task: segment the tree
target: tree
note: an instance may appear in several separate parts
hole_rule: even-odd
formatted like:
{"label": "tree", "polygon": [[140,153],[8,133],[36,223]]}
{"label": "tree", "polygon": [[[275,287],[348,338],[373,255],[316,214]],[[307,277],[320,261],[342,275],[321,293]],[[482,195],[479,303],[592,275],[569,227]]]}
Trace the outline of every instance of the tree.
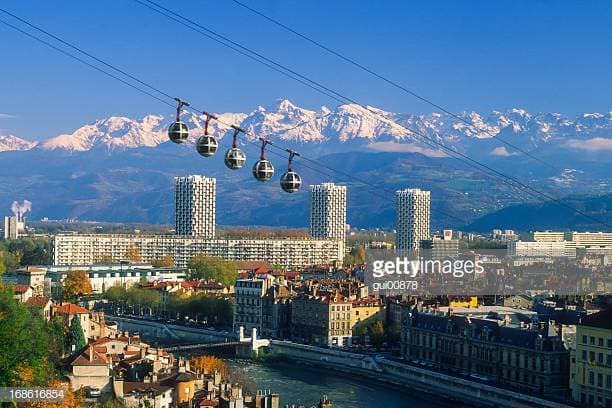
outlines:
{"label": "tree", "polygon": [[71,352],[75,352],[80,350],[86,346],[87,342],[85,338],[79,315],[75,314],[72,319],[70,325],[67,337],[68,347]]}
{"label": "tree", "polygon": [[60,402],[43,402],[45,401],[30,403],[27,405],[36,408],[70,408],[86,406],[84,393],[82,389],[77,391],[72,391],[69,383],[63,383],[55,379],[49,383],[49,387],[57,389],[62,389],[64,397]]}
{"label": "tree", "polygon": [[383,323],[377,319],[369,326],[368,331],[370,337],[370,341],[374,347],[379,348],[382,344],[384,342],[385,334]]}
{"label": "tree", "polygon": [[126,256],[127,259],[131,262],[142,262],[142,256],[140,251],[141,250],[134,246],[130,246],[127,251]]}
{"label": "tree", "polygon": [[159,259],[155,259],[151,261],[152,266],[157,267],[161,267],[170,268],[175,266],[173,257],[168,255],[163,257]]}
{"label": "tree", "polygon": [[9,287],[0,284],[0,387],[15,386],[45,386],[55,373],[54,367],[49,361],[50,343],[45,322],[42,317],[15,299],[13,290]]}
{"label": "tree", "polygon": [[211,375],[217,372],[221,375],[221,380],[226,380],[229,376],[229,368],[227,364],[222,360],[214,356],[204,355],[206,356],[198,356],[193,358],[190,362],[190,368],[198,374],[202,374]]}
{"label": "tree", "polygon": [[398,345],[401,339],[401,327],[399,323],[397,322],[392,322],[386,326],[386,334],[387,340],[390,345]]}
{"label": "tree", "polygon": [[191,279],[212,279],[225,285],[233,285],[238,277],[237,268],[235,262],[216,257],[212,257],[205,254],[199,254],[192,258],[188,265]]}
{"label": "tree", "polygon": [[62,292],[63,296],[67,299],[74,299],[78,297],[78,296],[90,294],[93,292],[91,284],[88,275],[86,271],[79,270],[69,272],[67,276],[64,280],[62,284]]}

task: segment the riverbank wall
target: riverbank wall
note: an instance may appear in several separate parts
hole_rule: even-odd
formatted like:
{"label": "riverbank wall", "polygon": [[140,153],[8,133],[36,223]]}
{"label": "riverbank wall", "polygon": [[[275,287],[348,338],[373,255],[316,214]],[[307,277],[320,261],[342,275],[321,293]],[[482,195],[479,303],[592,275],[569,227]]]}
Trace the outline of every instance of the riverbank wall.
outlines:
{"label": "riverbank wall", "polygon": [[415,390],[439,396],[444,395],[449,399],[455,400],[479,407],[530,408],[570,408],[571,406],[469,380],[438,372],[421,368],[393,360],[337,350],[305,345],[282,341],[272,340],[268,349],[268,354],[312,365],[345,373],[352,376],[357,376],[390,385],[395,388]]}

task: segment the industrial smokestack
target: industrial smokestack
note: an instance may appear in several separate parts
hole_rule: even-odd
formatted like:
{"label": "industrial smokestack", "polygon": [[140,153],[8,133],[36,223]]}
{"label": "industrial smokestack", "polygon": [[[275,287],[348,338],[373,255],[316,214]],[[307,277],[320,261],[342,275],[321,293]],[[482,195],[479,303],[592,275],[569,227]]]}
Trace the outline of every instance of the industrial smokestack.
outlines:
{"label": "industrial smokestack", "polygon": [[22,204],[18,204],[20,203],[18,201],[14,201],[12,204],[11,209],[15,216],[17,217],[18,221],[22,221],[25,214],[31,210],[32,203],[28,200],[24,200]]}

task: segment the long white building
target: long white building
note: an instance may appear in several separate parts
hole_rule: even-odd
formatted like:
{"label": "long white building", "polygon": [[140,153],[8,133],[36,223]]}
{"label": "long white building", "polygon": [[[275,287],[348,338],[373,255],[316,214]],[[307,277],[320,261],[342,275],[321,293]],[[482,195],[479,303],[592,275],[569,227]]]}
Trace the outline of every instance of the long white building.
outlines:
{"label": "long white building", "polygon": [[507,255],[513,257],[559,257],[576,258],[576,248],[575,243],[568,241],[515,241],[513,242],[509,242],[507,248]]}
{"label": "long white building", "polygon": [[343,259],[344,244],[338,239],[295,239],[291,238],[275,239],[210,239],[199,237],[172,235],[108,234],[59,234],[54,237],[54,265],[90,265],[110,259],[117,261],[129,259],[128,251],[138,253],[142,262],[149,262],[171,256],[177,267],[185,267],[194,256],[203,253],[212,256],[235,260],[263,260],[289,268],[299,268],[312,265],[327,264]]}
{"label": "long white building", "polygon": [[396,249],[400,251],[417,251],[420,247],[421,241],[430,239],[430,192],[418,189],[404,189],[396,192]]}
{"label": "long white building", "polygon": [[346,214],[347,192],[346,186],[336,185],[333,183],[325,183],[317,185],[311,185],[310,190],[310,235],[315,238],[330,239],[339,239],[344,243],[346,235]]}
{"label": "long white building", "polygon": [[209,178],[199,175],[191,175],[182,177],[175,177],[175,226],[176,234],[179,235],[209,238],[214,238],[215,232],[216,178]]}

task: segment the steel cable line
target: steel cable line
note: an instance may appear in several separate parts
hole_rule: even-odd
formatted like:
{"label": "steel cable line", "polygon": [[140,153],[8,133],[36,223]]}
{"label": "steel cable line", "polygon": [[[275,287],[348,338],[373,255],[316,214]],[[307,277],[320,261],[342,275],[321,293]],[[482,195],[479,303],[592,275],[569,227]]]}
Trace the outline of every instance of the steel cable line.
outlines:
{"label": "steel cable line", "polygon": [[[117,80],[129,86],[170,106],[174,106],[167,102],[166,102],[144,90],[136,86],[85,61],[37,37],[18,28],[13,25],[2,20],[4,24],[20,32],[25,35],[38,41],[78,61]],[[156,88],[117,68],[112,65],[92,56],[94,58],[109,67],[137,81],[167,97],[171,98],[170,95]],[[335,172],[341,173],[358,181],[363,184],[370,185],[376,188],[380,188],[380,187],[367,182],[365,182],[347,173],[337,170],[311,159],[305,158],[306,160]],[[376,118],[378,120],[390,123],[390,124],[398,126],[407,131],[426,137],[418,132],[414,131],[383,117],[382,119]],[[563,203],[560,204],[585,217],[597,222],[599,221],[578,210]],[[436,141],[432,140],[436,144],[452,153],[461,154],[452,149],[450,149]],[[69,45],[74,49],[91,56],[91,54],[87,53],[79,48],[71,45],[65,41],[61,40],[64,43]],[[468,157],[465,157],[469,160],[484,167],[489,167],[479,163]],[[194,108],[190,108],[199,114],[201,113]],[[1,8],[0,10],[10,15],[12,15]],[[510,178],[500,173],[499,173],[501,177]],[[27,24],[37,29],[38,28],[28,23]],[[360,108],[365,109],[360,105],[356,103]],[[554,201],[559,201],[552,198],[548,198]],[[40,28],[39,31],[46,32]],[[527,186],[523,185],[525,188],[531,188]],[[140,3],[142,3],[138,0],[134,0]],[[249,132],[253,137],[255,135]],[[497,172],[496,170],[492,169],[492,171]],[[226,126],[230,126],[229,124],[225,124]],[[52,36],[58,38],[60,37]]]}
{"label": "steel cable line", "polygon": [[[7,22],[0,18],[0,23],[5,25],[32,39],[37,41],[75,60],[128,86],[169,106],[175,106],[171,103],[167,102],[162,99],[139,87],[126,81],[121,78],[98,67],[58,47]],[[141,80],[135,76],[125,71],[118,68],[107,62],[100,59],[78,47],[65,41],[49,32],[26,21],[0,8],[0,11],[10,15],[25,24],[53,38],[57,41],[91,58],[100,63],[153,90],[170,99],[175,99],[169,94]],[[335,178],[334,175],[324,172],[314,167],[301,163],[300,166],[311,170],[331,179]],[[367,187],[379,188],[378,186],[350,175],[351,179]],[[452,218],[461,222],[467,225],[467,221],[442,211],[436,211],[447,217]],[[231,124],[218,119],[217,121],[231,129]],[[286,156],[271,150],[270,153],[286,159]],[[199,114],[202,112],[191,106],[189,108],[194,113]],[[297,125],[288,130],[294,129],[309,123],[309,121]],[[384,199],[390,199],[385,195],[374,193],[378,197]],[[246,139],[251,144],[257,145],[256,140]],[[244,132],[254,137],[254,133],[248,132]],[[335,171],[332,167],[328,169]]]}
{"label": "steel cable line", "polygon": [[[331,97],[342,103],[347,103],[347,101],[362,109],[372,117],[393,126],[398,126],[406,131],[427,139],[453,155],[453,157],[461,161],[468,160],[467,164],[482,171],[479,167],[483,168],[503,179],[507,184],[514,185],[507,180],[509,180],[526,190],[528,190],[546,201],[551,201],[572,211],[594,222],[608,226],[608,228],[612,228],[612,225],[597,219],[573,207],[546,193],[540,191],[530,186],[511,176],[506,175],[495,169],[453,149],[448,147],[423,133],[407,127],[385,117],[368,107],[362,105],[353,99],[345,96],[324,85],[305,76],[273,60],[207,28],[198,23],[167,8],[151,0],[133,0],[136,2],[188,28],[201,34],[203,34],[201,30],[205,30],[207,39],[214,35],[246,51],[235,50],[235,47],[229,47],[241,54],[246,55],[250,58],[267,66],[267,64],[251,56],[254,55],[262,59],[268,63],[287,71],[314,85],[306,84],[310,87],[321,92],[316,86],[330,92],[325,94],[330,97],[329,93],[336,95]],[[222,43],[222,41],[215,39],[215,41]],[[252,54],[248,55],[244,52]]]}
{"label": "steel cable line", "polygon": [[[474,130],[479,131],[475,124],[471,123],[464,118],[450,111],[442,106],[389,78],[380,74],[338,51],[337,51],[310,37],[293,29],[285,24],[237,0],[229,0],[240,6],[293,34],[305,40],[331,54],[389,84],[398,89],[418,99],[464,123]],[[554,170],[559,170],[557,167],[537,157],[500,137],[485,130],[486,134],[506,145],[524,154],[534,160]]]}

